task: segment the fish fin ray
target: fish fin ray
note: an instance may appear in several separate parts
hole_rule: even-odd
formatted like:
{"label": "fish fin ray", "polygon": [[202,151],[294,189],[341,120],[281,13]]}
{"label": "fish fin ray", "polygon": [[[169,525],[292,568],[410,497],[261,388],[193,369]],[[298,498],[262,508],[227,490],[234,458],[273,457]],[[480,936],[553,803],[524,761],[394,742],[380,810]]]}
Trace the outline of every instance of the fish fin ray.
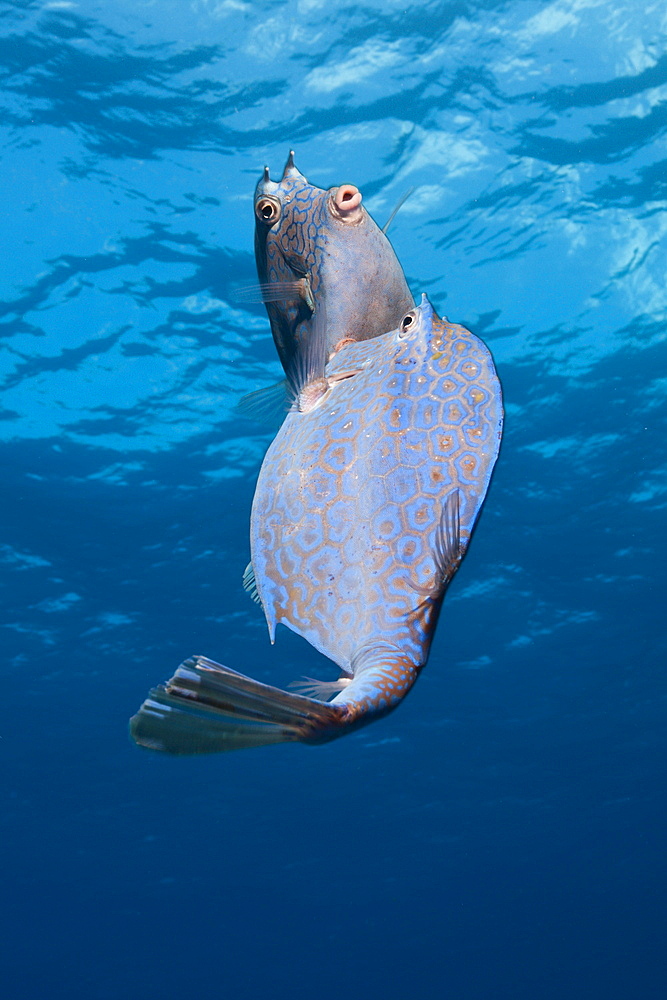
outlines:
{"label": "fish fin ray", "polygon": [[303,298],[311,309],[312,295],[307,279],[302,278],[291,281],[262,282],[257,284],[250,284],[236,287],[232,294],[233,300],[240,303],[261,303],[294,301]]}
{"label": "fish fin ray", "polygon": [[325,370],[328,359],[327,342],[327,321],[326,304],[322,295],[312,316],[309,332],[300,340],[288,371],[287,378],[295,404],[298,404],[299,397],[305,386],[318,380],[325,380]]}
{"label": "fish fin ray", "polygon": [[236,410],[244,416],[261,422],[272,421],[283,418],[289,409],[290,401],[290,389],[287,380],[283,379],[275,384],[261,388],[243,396],[236,405]]}
{"label": "fish fin ray", "polygon": [[252,562],[249,562],[244,572],[242,580],[243,586],[246,591],[254,602],[258,604],[261,603]]}
{"label": "fish fin ray", "polygon": [[305,676],[298,680],[290,682],[288,686],[291,689],[300,693],[324,702],[328,701],[332,697],[340,692],[351,682],[352,678],[344,675],[337,680],[333,681],[325,681]]}
{"label": "fish fin ray", "polygon": [[458,489],[454,489],[445,500],[435,535],[435,550],[436,580],[443,587],[447,584],[457,570],[463,556],[460,534],[460,494]]}
{"label": "fish fin ray", "polygon": [[382,228],[382,232],[385,236],[392,222],[404,204],[415,191],[415,187],[412,186],[401,196],[391,213],[386,223]]}
{"label": "fish fin ray", "polygon": [[433,557],[435,563],[433,580],[426,586],[411,580],[411,587],[425,599],[421,606],[441,596],[450,580],[454,575],[463,557],[465,550],[460,541],[459,492],[456,488],[446,497],[435,532]]}

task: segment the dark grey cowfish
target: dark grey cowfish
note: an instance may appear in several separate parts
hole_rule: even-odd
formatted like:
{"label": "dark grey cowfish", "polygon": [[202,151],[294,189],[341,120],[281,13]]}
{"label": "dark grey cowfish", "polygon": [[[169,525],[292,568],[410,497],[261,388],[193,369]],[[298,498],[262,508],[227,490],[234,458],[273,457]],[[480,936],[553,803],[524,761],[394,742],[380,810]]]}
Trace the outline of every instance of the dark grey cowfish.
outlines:
{"label": "dark grey cowfish", "polygon": [[[295,166],[291,151],[280,182],[271,181],[267,166],[255,192],[255,253],[261,293],[267,309],[274,339],[283,366],[291,382],[302,385],[312,371],[321,374],[328,358],[348,342],[368,340],[395,328],[400,318],[415,306],[399,262],[388,239],[362,205],[362,194],[354,185],[346,184],[325,191],[310,184]],[[313,357],[312,343],[324,351],[324,357]]]}

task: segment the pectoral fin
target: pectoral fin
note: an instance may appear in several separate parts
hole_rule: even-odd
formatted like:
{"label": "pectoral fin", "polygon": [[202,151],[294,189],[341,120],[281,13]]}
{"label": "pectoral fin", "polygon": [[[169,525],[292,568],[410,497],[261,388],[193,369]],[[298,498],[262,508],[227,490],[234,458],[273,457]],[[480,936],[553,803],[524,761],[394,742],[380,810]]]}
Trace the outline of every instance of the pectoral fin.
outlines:
{"label": "pectoral fin", "polygon": [[312,408],[313,400],[309,398],[313,395],[317,398],[325,393],[328,385],[324,377],[328,357],[327,342],[327,319],[326,302],[321,297],[311,319],[308,329],[302,334],[287,374],[289,385],[292,392],[295,408],[304,409],[304,399],[309,399],[308,409]]}
{"label": "pectoral fin", "polygon": [[289,409],[290,403],[290,394],[287,380],[283,379],[272,385],[254,391],[242,397],[237,404],[237,410],[245,416],[263,422],[281,420]]}
{"label": "pectoral fin", "polygon": [[239,286],[233,291],[233,299],[238,302],[253,303],[284,302],[303,299],[313,312],[315,305],[308,277],[304,277],[290,281],[279,281]]}

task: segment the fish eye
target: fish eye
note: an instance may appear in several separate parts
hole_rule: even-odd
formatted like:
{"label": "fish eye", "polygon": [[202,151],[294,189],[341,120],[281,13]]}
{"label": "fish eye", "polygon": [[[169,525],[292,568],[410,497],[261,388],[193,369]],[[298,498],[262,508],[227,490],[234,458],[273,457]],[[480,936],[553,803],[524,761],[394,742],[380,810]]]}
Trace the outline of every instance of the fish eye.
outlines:
{"label": "fish eye", "polygon": [[255,207],[257,218],[268,225],[272,225],[279,219],[281,212],[280,203],[275,199],[264,197],[258,200]]}
{"label": "fish eye", "polygon": [[399,326],[399,334],[407,334],[414,326],[416,322],[416,311],[412,311],[404,316]]}

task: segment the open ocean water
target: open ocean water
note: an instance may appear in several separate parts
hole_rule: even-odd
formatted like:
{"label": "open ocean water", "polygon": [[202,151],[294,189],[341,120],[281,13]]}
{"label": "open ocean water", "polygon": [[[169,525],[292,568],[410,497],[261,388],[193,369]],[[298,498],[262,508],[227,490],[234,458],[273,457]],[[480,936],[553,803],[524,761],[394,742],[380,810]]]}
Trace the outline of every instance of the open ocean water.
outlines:
{"label": "open ocean water", "polygon": [[[2,914],[0,990],[6,1000],[240,998],[346,1000],[640,1000],[666,996],[665,745],[667,429],[667,8],[662,0],[474,0],[445,3],[201,0],[5,0],[0,5],[1,246],[2,707]],[[252,192],[265,162],[278,177],[290,147],[303,174],[321,187],[354,182],[381,226],[406,190],[415,188],[389,230],[414,294],[426,291],[439,311],[482,336],[492,349],[505,391],[507,421],[501,456],[471,550],[450,589],[428,666],[406,703],[384,721],[322,748],[287,745],[223,756],[177,759],[141,751],[128,742],[127,722],[151,686],[197,652],[279,686],[306,673],[330,676],[322,657],[284,628],[271,648],[262,614],[243,591],[251,497],[271,428],[238,416],[239,397],[281,376],[263,307],[235,302],[233,288],[254,281]]]}

